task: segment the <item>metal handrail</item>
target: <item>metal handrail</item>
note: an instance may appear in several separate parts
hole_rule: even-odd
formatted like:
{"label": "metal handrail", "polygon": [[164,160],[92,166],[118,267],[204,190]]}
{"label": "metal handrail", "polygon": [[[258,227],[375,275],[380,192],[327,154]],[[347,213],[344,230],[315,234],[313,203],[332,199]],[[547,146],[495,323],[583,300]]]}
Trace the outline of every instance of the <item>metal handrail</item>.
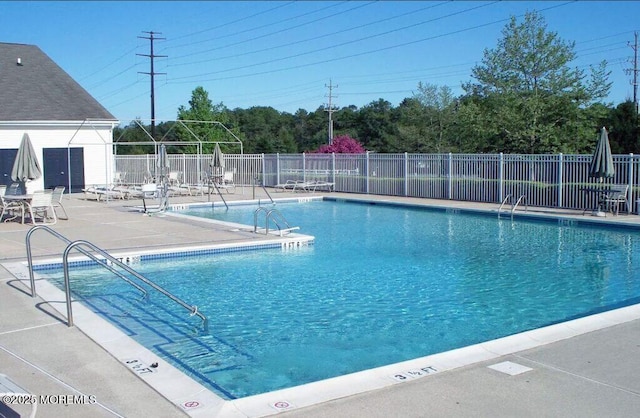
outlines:
{"label": "metal handrail", "polygon": [[[265,212],[265,220],[267,219],[268,209],[265,208],[265,207],[259,206],[254,212],[254,233],[257,233],[258,227],[258,223],[257,218],[259,213],[261,212]],[[266,227],[268,231],[268,226],[266,226]]]}
{"label": "metal handrail", "polygon": [[512,196],[511,194],[508,194],[503,200],[498,210],[498,217],[500,217],[500,214],[504,205],[509,201],[511,200]]}
{"label": "metal handrail", "polygon": [[[272,204],[275,204],[275,202],[270,194],[264,185],[264,183],[263,182],[259,182],[260,185],[268,197]],[[255,200],[255,189],[256,181],[260,179],[261,178],[257,175],[254,175],[253,178],[253,197]]]}
{"label": "metal handrail", "polygon": [[526,202],[526,195],[522,194],[517,201],[513,206],[511,211],[511,215],[513,218],[513,212],[514,214],[515,210],[522,200],[523,201],[525,202],[525,211],[529,210],[528,209],[528,206]]}
{"label": "metal handrail", "polygon": [[[228,209],[228,205],[222,194],[217,185],[215,181],[210,181],[209,185],[213,185],[216,190],[218,194],[221,198],[226,208],[227,209]],[[210,192],[209,194],[209,200],[210,198]],[[209,189],[210,191],[210,186]]]}
{"label": "metal handrail", "polygon": [[71,304],[70,282],[69,278],[68,255],[73,248],[81,246],[87,246],[107,259],[125,270],[146,284],[163,294],[189,311],[191,316],[195,315],[201,318],[203,322],[203,327],[205,332],[209,332],[208,319],[203,314],[199,312],[197,306],[192,306],[172,294],[166,290],[143,276],[125,264],[110,255],[103,250],[88,241],[82,240],[76,240],[68,245],[65,249],[63,255],[63,264],[67,310],[68,324],[69,327],[73,326],[73,318]]}
{"label": "metal handrail", "polygon": [[[265,234],[269,234],[269,226],[270,220],[273,220],[276,225],[281,232],[295,230],[300,228],[296,227],[291,227],[288,223],[286,219],[281,212],[276,209],[272,209],[268,210],[263,207],[258,207],[254,212],[254,233],[257,233],[258,228],[258,224],[257,217],[260,212],[266,212],[265,217]],[[280,221],[284,223],[285,228],[282,227],[278,221],[278,220],[279,217]],[[273,217],[274,214],[278,217],[278,218]]]}
{"label": "metal handrail", "polygon": [[[26,244],[27,258],[31,289],[31,294],[34,299],[37,296],[35,282],[32,257],[31,244],[31,236],[37,229],[42,229],[64,242],[68,244],[72,244],[72,241],[45,225],[36,225],[28,231],[25,238]],[[118,271],[90,252],[83,249],[78,249],[82,254],[90,258],[109,270],[131,285],[139,290],[143,293],[143,297],[146,298],[148,294],[146,290],[123,275]]]}

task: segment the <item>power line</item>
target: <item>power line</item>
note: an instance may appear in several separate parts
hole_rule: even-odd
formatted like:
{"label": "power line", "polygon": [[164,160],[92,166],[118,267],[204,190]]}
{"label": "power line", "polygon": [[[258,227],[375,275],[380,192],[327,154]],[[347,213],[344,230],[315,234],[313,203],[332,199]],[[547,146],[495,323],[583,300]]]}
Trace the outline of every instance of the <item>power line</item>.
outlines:
{"label": "power line", "polygon": [[[196,55],[200,55],[204,53],[210,52],[256,41],[256,40],[284,32],[295,29],[333,17],[345,12],[340,12],[295,26],[286,28],[273,32],[225,45],[206,50],[175,57],[178,58],[183,58]],[[281,21],[277,21],[257,27],[234,33],[221,36],[215,39],[218,40],[227,37],[233,36],[247,32],[255,31],[262,28],[282,23]],[[291,20],[321,11],[336,6],[335,4],[322,9],[302,14],[288,19]],[[375,2],[371,2],[366,4],[357,6],[347,11],[349,11],[370,5]]]}
{"label": "power line", "polygon": [[[382,32],[362,38],[351,40],[321,48],[296,54],[238,67],[206,73],[191,76],[179,77],[173,80],[180,80],[194,78],[221,73],[240,70],[286,60],[325,51],[339,47],[379,37],[403,30],[438,21],[450,17],[477,10],[477,9],[498,3],[497,1],[491,3],[473,7],[460,11],[453,12],[446,15],[394,29]],[[505,18],[490,23],[456,31],[443,35],[439,35],[411,42],[396,45],[350,56],[344,58],[359,56],[381,51],[433,39],[447,35],[463,32],[468,30],[503,22],[510,19]],[[335,60],[328,60],[326,61],[321,61],[321,63],[333,61]],[[318,64],[314,62],[312,65]]]}

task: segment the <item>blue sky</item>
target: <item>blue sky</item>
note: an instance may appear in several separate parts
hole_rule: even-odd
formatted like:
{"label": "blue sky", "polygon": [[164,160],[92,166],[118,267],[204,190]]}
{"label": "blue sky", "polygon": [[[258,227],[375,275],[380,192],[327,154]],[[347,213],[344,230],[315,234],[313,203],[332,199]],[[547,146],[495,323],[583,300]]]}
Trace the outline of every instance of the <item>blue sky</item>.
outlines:
{"label": "blue sky", "polygon": [[221,103],[230,109],[269,105],[280,111],[292,113],[301,108],[311,112],[329,103],[329,84],[333,84],[332,105],[339,107],[354,105],[360,107],[382,98],[397,106],[404,98],[413,96],[419,82],[451,87],[455,95],[462,94],[461,84],[472,80],[471,69],[482,61],[484,49],[494,49],[511,16],[521,17],[526,11],[536,10],[545,17],[548,30],[557,32],[561,39],[575,43],[576,60],[571,65],[588,71],[589,66],[607,60],[613,86],[608,101],[617,104],[633,97],[632,79],[634,32],[640,30],[640,2],[634,1],[291,1],[130,1],[86,2],[2,1],[0,5],[0,42],[37,45],[121,121],[127,122],[137,117],[147,121],[150,117],[150,76],[150,59],[140,54],[150,54],[149,31],[155,32],[154,54],[167,56],[155,58],[155,84],[156,119],[175,120],[179,106],[189,107],[192,90],[201,85],[215,104]]}

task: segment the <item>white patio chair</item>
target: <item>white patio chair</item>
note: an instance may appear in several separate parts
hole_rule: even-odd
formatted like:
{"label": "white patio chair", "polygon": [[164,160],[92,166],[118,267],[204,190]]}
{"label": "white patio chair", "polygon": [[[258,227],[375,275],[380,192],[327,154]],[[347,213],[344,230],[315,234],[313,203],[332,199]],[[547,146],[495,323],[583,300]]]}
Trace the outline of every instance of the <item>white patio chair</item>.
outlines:
{"label": "white patio chair", "polygon": [[69,218],[67,212],[62,204],[62,200],[65,188],[65,186],[56,186],[52,192],[52,204],[54,211],[58,208],[62,209],[65,218],[58,216],[58,219],[63,219],[68,220]]}
{"label": "white patio chair", "polygon": [[115,172],[114,175],[114,181],[113,181],[115,185],[122,185],[125,183],[126,173],[127,172]]}
{"label": "white patio chair", "polygon": [[181,183],[181,172],[177,171],[173,171],[169,173],[169,184],[172,186],[179,186]]}
{"label": "white patio chair", "polygon": [[229,193],[234,193],[235,191],[235,184],[233,178],[233,172],[228,171],[223,174],[221,182],[218,186],[221,189],[225,189]]}
{"label": "white patio chair", "polygon": [[15,212],[19,210],[22,215],[23,207],[21,201],[9,201],[5,200],[5,197],[7,189],[7,185],[0,185],[0,221],[4,218],[5,214],[10,216],[4,221],[14,219],[19,215]]}
{"label": "white patio chair", "polygon": [[605,195],[604,201],[608,209],[613,213],[615,208],[615,215],[619,215],[619,209],[621,204],[624,204],[628,211],[628,205],[627,194],[629,186],[627,185],[612,185],[612,190]]}
{"label": "white patio chair", "polygon": [[[38,216],[42,219],[42,224],[55,224],[57,221],[55,210],[52,203],[52,193],[37,192],[32,195],[31,201],[26,203],[26,210],[29,214],[32,222],[34,225],[38,224],[37,220]],[[52,222],[48,222],[47,219],[52,219]]]}

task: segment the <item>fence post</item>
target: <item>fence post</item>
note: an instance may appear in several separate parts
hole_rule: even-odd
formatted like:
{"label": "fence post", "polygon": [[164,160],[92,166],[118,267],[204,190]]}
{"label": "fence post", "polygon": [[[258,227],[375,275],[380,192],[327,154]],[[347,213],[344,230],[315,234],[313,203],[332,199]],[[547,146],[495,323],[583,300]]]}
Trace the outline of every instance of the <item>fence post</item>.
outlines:
{"label": "fence post", "polygon": [[557,205],[558,209],[563,207],[563,153],[559,153],[558,158],[558,192],[557,201],[558,199]]}
{"label": "fence post", "polygon": [[365,193],[368,194],[369,194],[369,151],[366,152],[365,169],[365,182],[366,180],[365,189]]}
{"label": "fence post", "polygon": [[404,154],[404,196],[408,196],[408,154],[406,151]]}
{"label": "fence post", "polygon": [[306,155],[303,151],[302,156],[302,162],[303,176],[302,181],[305,182],[306,182]]}
{"label": "fence post", "polygon": [[335,183],[334,184],[334,189],[335,191],[336,177],[336,157],[335,152],[332,152],[332,156],[331,173],[331,182]]}
{"label": "fence post", "polygon": [[[281,184],[280,177],[280,154],[278,153],[276,153],[276,181],[275,183],[276,185]],[[264,166],[264,158],[263,160],[263,168]]]}
{"label": "fence post", "polygon": [[634,176],[633,169],[633,153],[629,153],[628,182],[628,193],[629,195],[627,207],[627,214],[633,213],[632,207],[635,203],[633,189],[633,180]]}
{"label": "fence post", "polygon": [[499,203],[502,203],[504,199],[504,156],[502,152],[499,155],[499,175],[498,173],[499,179]]}
{"label": "fence post", "polygon": [[449,164],[448,171],[448,194],[447,198],[452,200],[452,195],[453,195],[452,191],[453,187],[452,181],[453,177],[453,163],[452,165],[453,158],[453,154],[450,152],[448,155],[448,166]]}

